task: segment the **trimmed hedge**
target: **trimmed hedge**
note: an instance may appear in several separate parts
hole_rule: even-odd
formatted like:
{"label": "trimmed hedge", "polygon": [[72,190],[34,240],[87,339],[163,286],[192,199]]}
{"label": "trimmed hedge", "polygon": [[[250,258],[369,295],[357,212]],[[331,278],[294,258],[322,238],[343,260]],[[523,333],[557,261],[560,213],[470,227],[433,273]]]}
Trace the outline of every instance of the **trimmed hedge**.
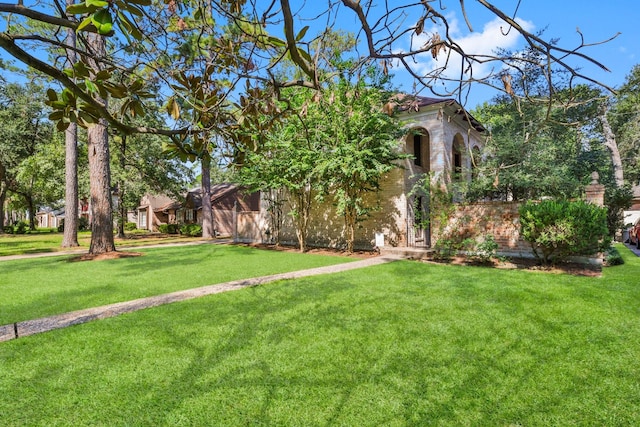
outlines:
{"label": "trimmed hedge", "polygon": [[571,256],[587,256],[602,252],[609,248],[611,242],[607,226],[607,209],[581,201],[553,200],[547,200],[540,202],[528,202],[520,207],[520,214],[521,236],[525,241],[529,242],[536,257],[545,265],[557,263],[565,260]]}

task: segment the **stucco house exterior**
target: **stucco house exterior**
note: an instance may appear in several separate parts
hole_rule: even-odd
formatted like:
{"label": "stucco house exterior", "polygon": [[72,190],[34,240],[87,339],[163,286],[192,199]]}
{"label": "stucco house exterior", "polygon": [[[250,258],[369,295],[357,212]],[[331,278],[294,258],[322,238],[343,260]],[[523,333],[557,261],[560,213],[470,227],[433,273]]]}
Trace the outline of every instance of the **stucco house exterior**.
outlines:
{"label": "stucco house exterior", "polygon": [[[428,227],[420,229],[418,218],[427,214],[429,209],[429,194],[412,195],[412,190],[417,180],[426,174],[431,176],[432,182],[439,182],[445,185],[455,180],[472,180],[474,163],[471,156],[478,155],[483,145],[483,126],[467,113],[456,100],[421,97],[406,97],[398,101],[400,118],[409,131],[406,137],[398,143],[398,149],[412,155],[383,178],[380,193],[370,195],[370,205],[380,205],[378,209],[368,218],[359,224],[356,236],[355,247],[359,249],[370,249],[382,246],[411,247],[430,247],[432,234]],[[335,208],[330,201],[315,205],[308,231],[308,245],[313,246],[341,248],[345,246],[343,235],[344,221],[336,212]],[[285,203],[280,243],[296,245],[297,241],[295,231],[288,208]],[[263,226],[262,241],[270,241],[268,213],[263,208],[261,221],[253,221]],[[240,241],[247,241],[240,230]],[[269,201],[263,200],[262,206],[269,206]]]}

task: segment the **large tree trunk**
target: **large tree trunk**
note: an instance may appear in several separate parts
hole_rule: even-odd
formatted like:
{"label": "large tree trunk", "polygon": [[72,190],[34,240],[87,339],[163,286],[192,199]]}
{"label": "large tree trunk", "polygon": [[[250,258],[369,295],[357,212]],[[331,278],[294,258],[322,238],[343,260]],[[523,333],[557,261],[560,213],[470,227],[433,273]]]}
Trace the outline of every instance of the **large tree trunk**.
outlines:
{"label": "large tree trunk", "polygon": [[606,117],[606,107],[603,108],[599,118],[602,125],[605,139],[605,147],[609,150],[613,166],[615,182],[618,189],[624,185],[624,180],[622,163],[615,136]]}
{"label": "large tree trunk", "polygon": [[308,248],[307,245],[307,241],[308,227],[310,219],[311,197],[312,197],[310,189],[303,188],[291,192],[292,198],[294,202],[294,219],[300,252],[306,252]]}
{"label": "large tree trunk", "polygon": [[[92,232],[89,254],[97,254],[115,251],[115,247],[113,231],[113,217],[111,197],[111,191],[110,162],[107,123],[105,119],[100,119],[98,123],[88,127],[88,148],[90,183],[90,193],[92,220],[91,228]],[[103,37],[89,32],[87,36],[89,47],[99,56],[103,56],[105,51],[105,41]]]}
{"label": "large tree trunk", "polygon": [[115,247],[113,231],[113,220],[111,198],[108,134],[105,120],[101,119],[98,124],[92,125],[88,130],[89,169],[90,177],[90,193],[92,222],[91,227],[92,233],[89,254],[97,254],[115,251]]}
{"label": "large tree trunk", "polygon": [[213,214],[211,200],[211,190],[210,167],[210,159],[202,159],[201,164],[202,172],[201,177],[202,199],[202,212],[203,216],[202,229],[202,237],[205,239],[210,239],[214,237]]}
{"label": "large tree trunk", "polygon": [[65,214],[63,236],[62,247],[74,247],[78,246],[78,219],[79,215],[78,208],[78,204],[77,153],[77,124],[71,123],[65,133]]}
{"label": "large tree trunk", "polygon": [[[77,124],[71,122],[65,133],[65,214],[62,247],[78,247],[78,177],[77,158],[78,154],[77,149]],[[76,47],[76,35],[74,29],[67,29],[66,44],[71,47]],[[73,66],[76,61],[76,55],[74,50],[67,50],[67,66]],[[66,0],[67,6],[73,4],[73,0]]]}
{"label": "large tree trunk", "polygon": [[33,231],[36,230],[36,208],[33,199],[34,198],[30,195],[26,195],[26,193],[24,196],[29,216],[29,230]]}

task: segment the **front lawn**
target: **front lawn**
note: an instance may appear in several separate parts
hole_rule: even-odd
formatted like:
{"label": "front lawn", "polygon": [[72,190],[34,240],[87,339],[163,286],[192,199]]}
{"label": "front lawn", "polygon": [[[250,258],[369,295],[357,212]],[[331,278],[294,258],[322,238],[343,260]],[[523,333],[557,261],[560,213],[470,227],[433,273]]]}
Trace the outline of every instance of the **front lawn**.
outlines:
{"label": "front lawn", "polygon": [[640,261],[627,250],[620,248],[627,264],[605,269],[602,277],[594,278],[522,271],[504,271],[485,268],[425,264],[406,261],[342,273],[281,282],[164,306],[0,344],[0,409],[3,425],[138,425],[161,426],[211,425],[333,425],[384,426],[424,425],[461,426],[638,425],[640,421]]}
{"label": "front lawn", "polygon": [[144,255],[139,257],[97,261],[72,261],[70,256],[51,257],[0,262],[0,325],[117,302],[235,280],[317,267],[351,261],[351,258],[261,250],[238,246],[203,244],[194,246],[135,249]]}
{"label": "front lawn", "polygon": [[[60,252],[62,253],[79,249],[88,249],[90,244],[91,232],[78,232],[78,238],[79,248],[62,248],[63,233],[36,233],[31,234],[0,234],[0,257],[5,256],[28,254],[54,252]],[[128,232],[125,239],[115,239],[116,248],[129,247],[133,247],[143,245],[173,243],[182,243],[192,241],[201,240],[201,238],[186,237],[181,235],[161,235],[154,233],[148,233]]]}

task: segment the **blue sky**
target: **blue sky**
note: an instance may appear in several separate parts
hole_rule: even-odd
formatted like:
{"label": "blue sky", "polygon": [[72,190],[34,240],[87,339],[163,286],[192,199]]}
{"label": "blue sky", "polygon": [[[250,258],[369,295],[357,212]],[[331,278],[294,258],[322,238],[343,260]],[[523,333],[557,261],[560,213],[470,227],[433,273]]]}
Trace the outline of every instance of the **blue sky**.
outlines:
{"label": "blue sky", "polygon": [[[563,47],[573,48],[579,46],[581,39],[575,28],[580,28],[587,44],[600,42],[619,34],[615,39],[603,45],[587,48],[582,51],[607,66],[611,72],[606,72],[583,62],[571,64],[582,67],[586,74],[612,87],[620,86],[633,66],[640,63],[640,5],[636,0],[540,0],[489,0],[496,6],[511,16],[515,14],[519,22],[532,33],[546,28],[544,38],[559,38]],[[474,0],[464,0],[473,32],[469,32],[462,16],[459,0],[435,0],[430,4],[438,10],[441,3],[448,8],[442,11],[452,25],[455,35],[466,46],[488,54],[499,45],[514,50],[523,47],[523,42],[511,32],[506,38],[499,29],[504,23],[496,21],[495,16]],[[326,0],[292,0],[292,7],[301,7],[301,13],[296,16],[300,19],[317,17],[320,11],[326,11]],[[477,85],[464,105],[470,109],[483,102],[490,100],[494,93]],[[343,7],[339,11],[339,24],[345,31],[357,31],[358,27],[352,12]],[[411,91],[412,81],[395,70],[397,83],[406,91]],[[433,66],[430,54],[425,56],[420,63],[426,70]],[[411,16],[404,22],[405,26],[414,25],[416,17]],[[320,26],[326,24],[326,14],[314,23]],[[311,22],[300,20],[296,24],[298,30]],[[425,24],[425,31],[437,30]],[[384,4],[384,0],[376,0],[380,4]],[[395,0],[388,0],[392,6]]]}
{"label": "blue sky", "polygon": [[[575,62],[571,65],[581,67],[584,73],[614,88],[623,84],[632,67],[640,62],[640,4],[633,0],[610,0],[606,2],[599,0],[522,0],[515,15],[520,23],[532,33],[544,29],[544,39],[559,38],[559,45],[568,48],[576,48],[581,42],[580,34],[575,29],[579,28],[583,35],[585,43],[590,44],[606,40],[620,33],[615,39],[603,45],[588,47],[582,51],[610,68],[610,72],[603,71],[596,67],[583,62]],[[465,44],[489,52],[499,44],[514,50],[523,46],[523,39],[504,35],[499,31],[503,23],[495,21],[495,16],[473,0],[466,0],[467,14],[474,32],[470,33],[467,28],[458,1],[442,0],[449,8],[443,12],[454,25]],[[493,92],[479,87],[472,90],[471,96],[466,104],[467,108],[473,108],[478,104],[491,99]],[[493,0],[494,4],[512,17],[518,4],[517,0]],[[437,9],[439,1],[431,3]]]}

